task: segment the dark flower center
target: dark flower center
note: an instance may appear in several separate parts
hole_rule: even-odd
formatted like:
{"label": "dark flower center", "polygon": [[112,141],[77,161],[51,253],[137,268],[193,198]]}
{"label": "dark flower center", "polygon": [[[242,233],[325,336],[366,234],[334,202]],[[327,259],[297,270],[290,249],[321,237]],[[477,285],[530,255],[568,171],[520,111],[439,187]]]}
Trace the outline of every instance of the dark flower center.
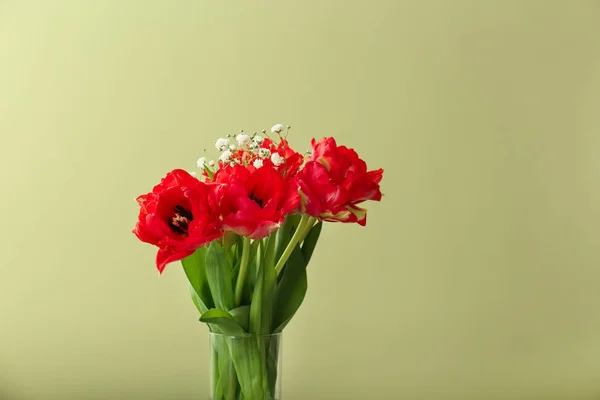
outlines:
{"label": "dark flower center", "polygon": [[175,233],[182,234],[187,236],[188,232],[188,227],[189,223],[193,220],[193,216],[191,212],[183,207],[184,206],[176,205],[174,212],[174,216],[169,219],[168,223],[171,228]]}
{"label": "dark flower center", "polygon": [[262,199],[256,197],[254,192],[251,192],[249,196],[249,198],[257,204],[259,205],[259,207],[263,208],[263,200],[260,200]]}

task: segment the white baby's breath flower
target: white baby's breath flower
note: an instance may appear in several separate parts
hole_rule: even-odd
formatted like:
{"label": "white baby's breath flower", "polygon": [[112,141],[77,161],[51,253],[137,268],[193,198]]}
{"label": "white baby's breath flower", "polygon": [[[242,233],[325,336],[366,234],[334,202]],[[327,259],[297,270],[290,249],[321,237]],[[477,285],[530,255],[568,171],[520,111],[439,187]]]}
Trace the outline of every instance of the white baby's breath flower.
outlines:
{"label": "white baby's breath flower", "polygon": [[236,150],[236,146],[232,144],[229,146],[230,151],[231,150],[232,151]]}
{"label": "white baby's breath flower", "polygon": [[220,138],[215,142],[215,146],[218,151],[222,151],[228,148],[229,144],[229,143],[228,139],[224,138]]}
{"label": "white baby's breath flower", "polygon": [[231,161],[233,153],[229,150],[226,150],[221,154],[220,159],[222,162],[227,163]]}
{"label": "white baby's breath flower", "polygon": [[189,174],[193,177],[197,177],[197,173],[193,171],[190,171]]}
{"label": "white baby's breath flower", "polygon": [[285,160],[283,159],[285,158],[281,157],[278,153],[273,153],[271,157],[271,160],[275,166],[279,166],[283,164]]}
{"label": "white baby's breath flower", "polygon": [[251,140],[255,141],[253,142],[257,144],[262,144],[264,140],[265,139],[261,136],[257,135]]}
{"label": "white baby's breath flower", "polygon": [[240,146],[245,146],[250,144],[252,140],[249,135],[242,133],[241,133],[236,136],[236,140]]}
{"label": "white baby's breath flower", "polygon": [[262,148],[258,150],[258,153],[259,157],[264,159],[269,157],[271,154],[270,150]]}
{"label": "white baby's breath flower", "polygon": [[202,157],[198,159],[197,164],[198,168],[199,168],[203,169],[206,165],[206,158],[204,157]]}
{"label": "white baby's breath flower", "polygon": [[263,166],[263,160],[261,159],[257,159],[253,162],[253,166],[258,169],[259,168]]}
{"label": "white baby's breath flower", "polygon": [[208,164],[210,167],[214,167],[215,166],[215,162],[214,160],[210,160],[208,163]]}
{"label": "white baby's breath flower", "polygon": [[281,133],[285,128],[286,127],[282,124],[276,124],[271,128],[271,132],[274,133]]}

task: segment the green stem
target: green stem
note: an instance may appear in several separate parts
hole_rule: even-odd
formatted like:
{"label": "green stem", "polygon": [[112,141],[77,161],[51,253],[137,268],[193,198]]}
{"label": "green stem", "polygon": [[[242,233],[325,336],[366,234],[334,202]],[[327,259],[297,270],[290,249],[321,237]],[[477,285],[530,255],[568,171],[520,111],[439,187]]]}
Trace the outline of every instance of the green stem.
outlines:
{"label": "green stem", "polygon": [[237,383],[237,377],[233,362],[232,358],[229,362],[229,380],[228,385],[227,392],[225,395],[227,400],[235,400],[236,395]]}
{"label": "green stem", "polygon": [[268,242],[266,247],[264,260],[265,264],[264,265],[268,268],[272,268],[275,264],[275,252],[276,236],[276,232],[273,232],[268,238]]}
{"label": "green stem", "polygon": [[309,220],[306,225],[303,234],[302,239],[301,241],[305,239],[310,232],[313,227],[318,220],[317,218],[311,217],[310,216]]}
{"label": "green stem", "polygon": [[287,246],[279,259],[275,268],[276,274],[279,275],[295,247],[299,243],[303,240],[305,236],[306,227],[309,226],[312,217],[308,215],[303,215],[295,232]]}
{"label": "green stem", "polygon": [[246,237],[243,237],[243,244],[242,255],[238,277],[236,282],[235,293],[235,303],[236,307],[240,306],[242,298],[244,283],[247,271],[249,258],[250,248],[250,239]]}

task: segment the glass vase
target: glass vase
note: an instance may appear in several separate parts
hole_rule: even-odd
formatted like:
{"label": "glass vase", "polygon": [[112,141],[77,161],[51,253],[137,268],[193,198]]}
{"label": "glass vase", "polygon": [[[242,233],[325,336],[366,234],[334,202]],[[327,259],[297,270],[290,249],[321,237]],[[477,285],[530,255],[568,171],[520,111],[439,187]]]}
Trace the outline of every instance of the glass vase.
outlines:
{"label": "glass vase", "polygon": [[266,335],[229,336],[211,332],[210,337],[210,400],[281,400],[281,365],[282,361],[281,352],[282,333]]}

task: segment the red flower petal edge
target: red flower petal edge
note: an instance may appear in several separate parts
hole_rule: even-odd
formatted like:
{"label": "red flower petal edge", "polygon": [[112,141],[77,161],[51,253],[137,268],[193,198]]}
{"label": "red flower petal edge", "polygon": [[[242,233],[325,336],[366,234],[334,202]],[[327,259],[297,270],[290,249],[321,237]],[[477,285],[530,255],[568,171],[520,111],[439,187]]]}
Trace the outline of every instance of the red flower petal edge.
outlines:
{"label": "red flower petal edge", "polygon": [[285,216],[297,207],[299,203],[297,184],[294,180],[287,180],[270,164],[263,165],[262,167],[249,169],[243,166],[237,165],[223,167],[216,173],[215,178],[217,196],[224,229],[252,239],[261,239],[273,232],[283,223]]}
{"label": "red flower petal edge", "polygon": [[214,188],[198,180],[185,171],[177,169],[170,172],[153,188],[152,192],[139,196],[136,200],[140,206],[138,221],[133,232],[140,240],[154,245],[159,248],[156,258],[156,267],[161,274],[168,263],[180,260],[190,255],[197,249],[220,237],[222,233],[218,216],[211,199],[214,194]]}
{"label": "red flower petal edge", "polygon": [[324,138],[320,141],[312,140],[313,153],[305,166],[298,174],[298,181],[301,192],[301,210],[314,217],[318,217],[323,220],[337,222],[356,222],[364,226],[366,222],[366,210],[357,205],[368,200],[380,201],[382,196],[379,185],[383,176],[383,169],[368,171],[366,163],[362,160],[354,150],[343,146],[338,146],[334,138]]}

